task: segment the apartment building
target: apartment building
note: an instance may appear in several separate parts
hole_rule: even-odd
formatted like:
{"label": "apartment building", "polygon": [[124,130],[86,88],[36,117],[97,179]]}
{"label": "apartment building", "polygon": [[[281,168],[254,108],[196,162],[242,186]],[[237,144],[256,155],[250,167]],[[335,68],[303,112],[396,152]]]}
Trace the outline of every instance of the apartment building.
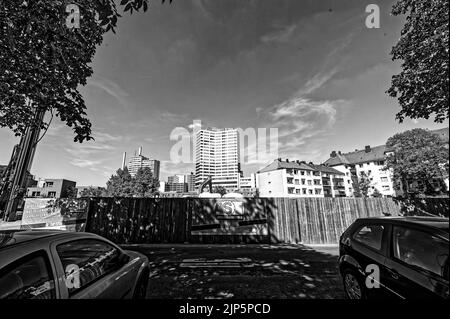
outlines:
{"label": "apartment building", "polygon": [[[144,168],[146,167],[150,168],[153,174],[153,177],[159,180],[160,174],[160,162],[159,160],[151,159],[142,155],[142,147],[140,147],[137,155],[132,156],[129,161],[127,166],[129,173],[130,171],[131,176],[135,176],[137,172],[140,168]],[[126,160],[126,152],[124,155],[122,167],[126,166],[124,164]]]}
{"label": "apartment building", "polygon": [[231,192],[237,190],[239,186],[239,180],[242,175],[240,164],[240,155],[239,134],[237,129],[227,128],[221,129],[217,128],[200,129],[195,136],[195,186],[197,190],[202,183],[210,177],[212,177],[212,181],[213,187],[222,186]]}
{"label": "apartment building", "polygon": [[40,179],[35,187],[29,187],[27,190],[27,197],[32,198],[65,198],[69,196],[71,192],[76,190],[76,182],[64,179]]}
{"label": "apartment building", "polygon": [[384,170],[385,160],[386,155],[389,151],[384,145],[373,147],[368,145],[362,150],[355,150],[354,152],[344,153],[333,151],[330,155],[330,157],[324,164],[337,170],[345,174],[346,177],[352,180],[353,187],[356,187],[363,171],[368,177],[371,183],[369,191],[369,197],[376,189],[384,196],[395,196],[395,191],[391,172]]}
{"label": "apartment building", "polygon": [[242,177],[240,177],[239,182],[239,187],[238,192],[242,194],[245,197],[254,197],[258,195],[258,191],[256,185],[256,174],[251,174],[250,176]]}
{"label": "apartment building", "polygon": [[315,165],[312,163],[308,163],[301,161],[294,161],[278,159],[263,169],[257,172],[256,177],[256,185],[258,189],[260,197],[339,197],[348,195],[345,190],[345,181],[344,174],[332,168],[321,165]]}

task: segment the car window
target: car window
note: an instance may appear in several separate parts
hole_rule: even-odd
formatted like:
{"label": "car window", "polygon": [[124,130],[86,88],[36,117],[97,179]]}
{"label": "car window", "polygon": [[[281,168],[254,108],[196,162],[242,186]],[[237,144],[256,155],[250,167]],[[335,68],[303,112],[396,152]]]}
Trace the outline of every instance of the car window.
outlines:
{"label": "car window", "polygon": [[45,252],[38,252],[23,258],[5,267],[4,269],[0,270],[0,299],[52,299],[56,298],[55,289],[55,283],[49,263],[48,257]]}
{"label": "car window", "polygon": [[435,274],[445,277],[447,272],[449,251],[449,245],[447,241],[422,231],[403,227],[394,227],[393,232],[393,253],[394,257],[410,265],[422,268]]}
{"label": "car window", "polygon": [[119,265],[119,260],[120,251],[113,246],[101,240],[89,239],[83,239],[61,244],[57,246],[57,252],[64,269],[66,277],[66,285],[70,295],[71,295],[84,288],[98,279],[118,269]]}
{"label": "car window", "polygon": [[380,225],[366,225],[359,228],[354,234],[353,238],[361,243],[377,250],[380,250],[382,245],[382,241],[384,226]]}

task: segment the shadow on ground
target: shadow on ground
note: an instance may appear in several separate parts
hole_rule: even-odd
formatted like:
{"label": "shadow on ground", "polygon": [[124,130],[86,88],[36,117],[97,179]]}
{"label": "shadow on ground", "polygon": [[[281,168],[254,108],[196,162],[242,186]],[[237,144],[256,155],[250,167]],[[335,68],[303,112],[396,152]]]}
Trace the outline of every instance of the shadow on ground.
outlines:
{"label": "shadow on ground", "polygon": [[245,298],[285,298],[296,299],[300,298],[317,299],[343,298],[344,296],[337,266],[337,255],[320,252],[308,247],[299,245],[201,245],[191,246],[148,245],[144,246],[127,246],[123,248],[138,251],[147,255],[150,261],[151,271],[147,298]]}

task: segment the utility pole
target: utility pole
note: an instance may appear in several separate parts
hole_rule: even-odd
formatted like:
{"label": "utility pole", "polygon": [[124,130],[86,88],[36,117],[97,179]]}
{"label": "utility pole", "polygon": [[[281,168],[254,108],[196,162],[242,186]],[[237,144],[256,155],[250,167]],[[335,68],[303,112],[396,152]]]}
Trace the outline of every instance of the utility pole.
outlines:
{"label": "utility pole", "polygon": [[4,221],[14,221],[16,218],[16,210],[22,205],[26,190],[28,178],[28,172],[30,171],[39,137],[41,126],[45,113],[45,108],[36,108],[35,113],[35,123],[27,128],[24,135],[22,135],[19,145],[15,147],[10,164],[10,176],[6,179],[7,187],[3,187],[2,191],[6,193],[6,197],[3,193],[2,196],[7,198],[6,208],[4,214]]}

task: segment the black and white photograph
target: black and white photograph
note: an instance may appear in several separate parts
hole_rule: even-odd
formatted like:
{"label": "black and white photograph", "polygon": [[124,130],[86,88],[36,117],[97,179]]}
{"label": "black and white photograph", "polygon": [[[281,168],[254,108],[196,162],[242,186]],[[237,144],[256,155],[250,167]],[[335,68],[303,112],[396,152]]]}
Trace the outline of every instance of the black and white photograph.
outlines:
{"label": "black and white photograph", "polygon": [[314,301],[315,308],[326,308],[331,301],[363,300],[381,309],[379,301],[449,300],[449,0],[0,0],[0,304],[11,300],[50,299],[141,299],[132,303],[159,310],[157,317],[190,318],[290,318],[279,313],[284,307],[295,309]]}

